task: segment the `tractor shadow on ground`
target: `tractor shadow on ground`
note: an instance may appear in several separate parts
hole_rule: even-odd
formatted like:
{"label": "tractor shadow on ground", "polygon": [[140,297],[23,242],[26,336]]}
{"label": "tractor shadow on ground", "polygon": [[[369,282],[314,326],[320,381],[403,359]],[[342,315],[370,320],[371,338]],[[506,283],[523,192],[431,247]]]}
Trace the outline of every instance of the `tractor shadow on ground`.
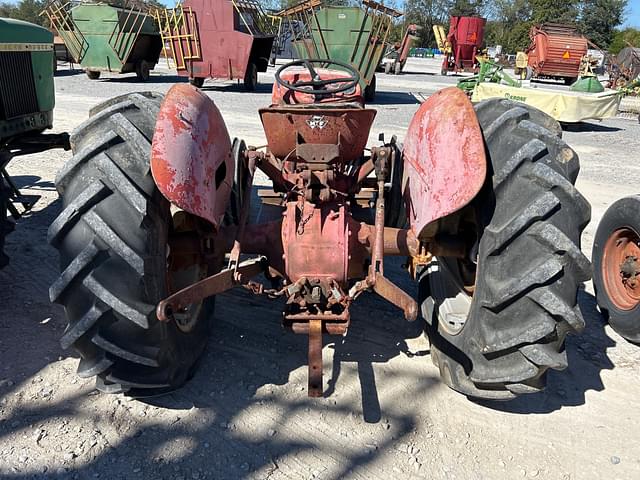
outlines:
{"label": "tractor shadow on ground", "polygon": [[40,176],[32,175],[16,175],[11,177],[12,180],[19,189],[23,189],[27,188],[31,190],[48,191],[56,191],[54,182],[50,181],[43,181]]}
{"label": "tractor shadow on ground", "polygon": [[[247,92],[241,82],[228,83],[213,83],[205,82],[201,90],[205,92],[211,91],[212,92],[230,92],[245,93]],[[255,90],[250,93],[265,94],[272,94],[273,82],[259,82],[256,86]]]}
{"label": "tractor shadow on ground", "polygon": [[420,104],[421,102],[415,95],[414,93],[408,92],[400,92],[377,91],[375,101],[367,103],[367,106],[401,105],[405,105]]}
{"label": "tractor shadow on ground", "polygon": [[103,76],[96,80],[91,80],[95,82],[104,82],[123,83],[127,84],[132,83],[137,84],[142,86],[146,84],[186,83],[189,80],[185,77],[175,75],[155,74],[151,74],[148,80],[144,81],[138,80],[135,74],[131,74],[127,73],[127,74]]}
{"label": "tractor shadow on ground", "polygon": [[622,128],[608,126],[597,123],[589,122],[567,123],[562,122],[561,125],[563,131],[574,132],[614,132],[622,130]]}
{"label": "tractor shadow on ground", "polygon": [[531,413],[544,414],[552,412],[568,406],[579,406],[585,404],[585,395],[587,391],[604,391],[604,385],[601,378],[601,370],[612,370],[614,366],[607,354],[607,349],[613,347],[616,343],[606,333],[604,320],[598,310],[595,297],[581,288],[578,295],[579,306],[584,318],[586,326],[583,332],[577,335],[568,335],[566,341],[566,348],[568,360],[568,367],[563,371],[549,370],[546,389],[540,393],[520,396],[513,400],[506,402],[476,401],[477,403],[489,408],[512,413],[527,414]]}

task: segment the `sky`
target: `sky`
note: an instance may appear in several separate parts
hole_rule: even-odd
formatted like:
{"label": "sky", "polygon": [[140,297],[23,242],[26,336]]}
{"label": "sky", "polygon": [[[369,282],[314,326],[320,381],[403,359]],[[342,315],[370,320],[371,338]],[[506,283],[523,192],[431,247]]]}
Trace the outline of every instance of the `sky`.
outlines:
{"label": "sky", "polygon": [[640,28],[640,0],[629,0],[628,13],[626,20],[624,24],[625,27],[631,27]]}
{"label": "sky", "polygon": [[[631,27],[640,28],[640,0],[629,0],[627,10],[627,14],[625,22],[622,27]],[[172,6],[176,3],[175,0],[160,0],[161,3],[168,6]],[[405,0],[401,0],[397,3],[403,4]]]}

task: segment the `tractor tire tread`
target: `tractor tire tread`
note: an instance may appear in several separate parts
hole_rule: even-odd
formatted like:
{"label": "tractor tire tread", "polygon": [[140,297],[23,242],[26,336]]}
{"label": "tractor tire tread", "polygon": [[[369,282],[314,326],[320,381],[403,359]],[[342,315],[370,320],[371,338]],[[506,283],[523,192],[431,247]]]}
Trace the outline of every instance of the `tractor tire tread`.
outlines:
{"label": "tractor tire tread", "polygon": [[465,328],[456,336],[437,331],[436,320],[427,319],[429,335],[442,377],[449,386],[469,396],[490,399],[509,399],[518,394],[537,392],[543,388],[547,369],[564,369],[567,364],[564,340],[567,333],[578,332],[584,328],[584,321],[577,305],[577,292],[580,284],[590,278],[590,265],[580,248],[580,236],[590,217],[590,205],[573,185],[579,171],[578,157],[563,141],[555,129],[556,122],[541,112],[511,101],[498,99],[481,102],[474,107],[485,138],[492,176],[486,188],[494,198],[495,207],[485,220],[484,232],[480,241],[478,269],[475,294]]}

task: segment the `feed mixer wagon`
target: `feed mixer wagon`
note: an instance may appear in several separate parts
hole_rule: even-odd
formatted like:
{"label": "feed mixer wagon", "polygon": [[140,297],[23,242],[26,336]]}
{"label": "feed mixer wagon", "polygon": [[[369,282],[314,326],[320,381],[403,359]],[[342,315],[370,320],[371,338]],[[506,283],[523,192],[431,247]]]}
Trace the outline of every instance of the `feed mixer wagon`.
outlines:
{"label": "feed mixer wagon", "polygon": [[320,0],[308,0],[277,13],[288,20],[289,25],[302,25],[297,31],[292,31],[293,39],[292,43],[300,58],[320,60],[325,59],[348,64],[358,72],[365,100],[369,102],[375,100],[376,78],[375,73],[387,48],[387,43],[394,20],[402,16],[401,12],[372,0],[364,0],[360,6],[348,7],[326,5]]}
{"label": "feed mixer wagon", "polygon": [[191,84],[202,87],[206,78],[236,80],[242,80],[245,90],[254,91],[258,81],[258,72],[266,72],[278,26],[263,10],[258,2],[251,0],[186,0],[174,8],[158,11],[158,22],[161,26],[161,32],[166,56],[173,59],[179,75],[188,77]]}
{"label": "feed mixer wagon", "polygon": [[93,80],[98,79],[102,72],[121,73],[135,72],[138,79],[143,82],[149,79],[150,72],[157,64],[162,47],[160,36],[150,5],[142,1],[130,0],[121,4],[114,4],[85,1],[64,2],[63,0],[55,0],[50,2],[42,13],[48,17],[52,26],[63,40],[70,55],[86,72],[88,77]]}

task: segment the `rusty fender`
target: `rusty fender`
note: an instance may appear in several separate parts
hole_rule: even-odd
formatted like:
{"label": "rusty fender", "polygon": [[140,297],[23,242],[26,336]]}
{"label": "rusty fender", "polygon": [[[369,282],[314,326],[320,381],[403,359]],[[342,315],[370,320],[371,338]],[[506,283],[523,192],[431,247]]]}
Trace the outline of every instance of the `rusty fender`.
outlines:
{"label": "rusty fender", "polygon": [[234,170],[231,151],[231,144],[225,123],[218,109],[210,98],[193,86],[186,84],[176,84],[167,93],[161,105],[151,149],[151,169],[153,177],[160,191],[169,201],[185,211],[202,218],[208,221],[217,227],[224,214],[230,195]]}
{"label": "rusty fender", "polygon": [[420,107],[414,116],[408,128],[403,151],[406,185],[404,193],[411,228],[417,238],[421,238],[424,227],[435,221],[459,210],[470,202],[479,192],[485,180],[487,170],[483,139],[473,106],[464,93],[456,87],[451,87],[442,90],[431,96]]}

